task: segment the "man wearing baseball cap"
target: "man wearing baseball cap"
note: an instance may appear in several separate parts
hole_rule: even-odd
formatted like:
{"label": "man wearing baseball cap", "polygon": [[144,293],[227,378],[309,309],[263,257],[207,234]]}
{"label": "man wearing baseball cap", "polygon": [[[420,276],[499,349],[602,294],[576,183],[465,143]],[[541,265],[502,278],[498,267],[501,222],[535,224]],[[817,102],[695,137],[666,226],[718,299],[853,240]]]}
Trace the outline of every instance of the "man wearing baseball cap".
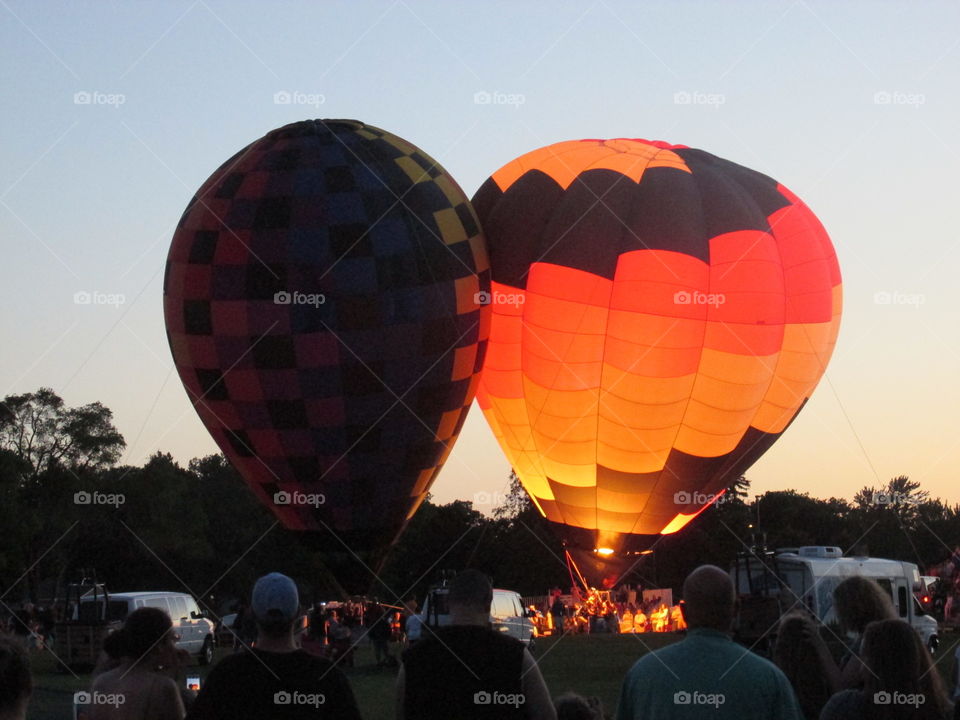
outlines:
{"label": "man wearing baseball cap", "polygon": [[311,655],[297,646],[294,634],[294,624],[299,615],[299,594],[294,580],[275,571],[260,578],[253,588],[250,606],[256,622],[258,634],[254,647],[245,649],[220,661],[212,670],[188,714],[187,720],[313,720],[323,718],[357,720],[361,717],[348,681],[344,674],[328,660]]}

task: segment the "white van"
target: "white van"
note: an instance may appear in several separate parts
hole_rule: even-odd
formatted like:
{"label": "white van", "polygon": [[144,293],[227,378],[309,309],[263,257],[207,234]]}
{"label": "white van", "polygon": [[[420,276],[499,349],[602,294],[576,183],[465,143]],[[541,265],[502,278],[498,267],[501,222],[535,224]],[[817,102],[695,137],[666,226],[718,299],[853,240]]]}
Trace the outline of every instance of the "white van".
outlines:
{"label": "white van", "polygon": [[824,624],[836,623],[837,619],[833,601],[833,591],[842,580],[857,575],[872,579],[888,592],[899,617],[912,625],[931,652],[935,652],[939,644],[939,631],[937,621],[925,612],[917,600],[914,591],[920,587],[920,575],[917,565],[904,561],[864,557],[843,557],[840,547],[824,546],[807,546],[768,554],[762,557],[755,555],[741,557],[732,573],[740,598],[763,597],[778,600],[779,612],[786,612],[792,607],[806,607]]}
{"label": "white van", "polygon": [[134,610],[145,607],[155,607],[167,612],[173,623],[173,627],[180,637],[176,647],[184,649],[191,655],[196,657],[201,665],[208,665],[213,659],[215,623],[203,616],[193,596],[184,593],[162,591],[109,593],[104,604],[104,595],[82,597],[73,617],[81,622],[122,622]]}
{"label": "white van", "polygon": [[[501,589],[493,589],[490,616],[491,627],[496,631],[504,633],[519,640],[531,649],[536,633],[534,625],[530,618],[530,612],[524,608],[521,596],[517,592]],[[451,624],[448,601],[449,587],[442,586],[431,589],[427,594],[422,611],[418,613],[421,623],[410,626],[407,637],[410,642],[418,641],[422,635],[421,626],[443,627]]]}

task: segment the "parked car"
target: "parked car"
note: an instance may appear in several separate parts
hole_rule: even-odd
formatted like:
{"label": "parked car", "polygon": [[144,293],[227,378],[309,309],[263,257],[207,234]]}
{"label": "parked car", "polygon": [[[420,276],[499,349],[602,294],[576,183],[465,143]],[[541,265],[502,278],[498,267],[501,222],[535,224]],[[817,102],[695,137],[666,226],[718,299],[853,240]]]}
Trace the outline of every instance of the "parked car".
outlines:
{"label": "parked car", "polygon": [[[494,589],[490,613],[491,628],[515,638],[532,648],[537,631],[531,619],[531,612],[525,608],[518,592],[502,589]],[[448,600],[449,587],[441,586],[431,589],[427,594],[422,610],[418,613],[421,623],[408,626],[407,637],[409,642],[416,642],[422,635],[422,626],[441,627],[451,625]]]}
{"label": "parked car", "polygon": [[168,613],[179,636],[177,647],[185,650],[192,656],[196,657],[201,665],[208,665],[213,660],[215,623],[206,618],[191,595],[184,593],[160,591],[114,593],[92,597],[82,597],[73,618],[81,622],[123,621],[134,610],[144,607],[156,607]]}

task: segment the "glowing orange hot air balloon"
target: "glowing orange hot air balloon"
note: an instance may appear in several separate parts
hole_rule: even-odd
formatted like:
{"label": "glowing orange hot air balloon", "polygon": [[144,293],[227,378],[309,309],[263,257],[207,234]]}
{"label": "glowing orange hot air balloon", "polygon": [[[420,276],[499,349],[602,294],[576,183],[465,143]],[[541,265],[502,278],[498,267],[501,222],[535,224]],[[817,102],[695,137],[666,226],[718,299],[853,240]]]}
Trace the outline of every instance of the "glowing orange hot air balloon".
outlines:
{"label": "glowing orange hot air balloon", "polygon": [[841,314],[841,279],[835,253],[822,224],[798,197],[769,177],[696,149],[640,139],[566,141],[525,154],[493,173],[472,199],[488,241],[492,273],[492,327],[477,399],[500,444],[539,510],[556,525],[569,545],[610,560],[649,546],[657,537],[679,531],[749,467],[781,435],[811,395],[833,351]]}

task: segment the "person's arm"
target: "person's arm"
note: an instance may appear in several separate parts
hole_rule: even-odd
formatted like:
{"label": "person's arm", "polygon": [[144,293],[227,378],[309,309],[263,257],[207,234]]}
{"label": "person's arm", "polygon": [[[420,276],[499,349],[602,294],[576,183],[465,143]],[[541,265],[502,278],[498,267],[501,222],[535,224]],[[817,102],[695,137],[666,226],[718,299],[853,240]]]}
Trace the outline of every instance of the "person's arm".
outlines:
{"label": "person's arm", "polygon": [[[106,705],[96,704],[91,704],[86,706],[87,717],[90,720],[100,720],[106,717],[109,713]],[[103,675],[95,677],[90,689],[90,693],[106,692],[108,689],[105,684]]]}
{"label": "person's arm", "polygon": [[818,660],[823,668],[827,679],[831,695],[835,693],[840,689],[841,671],[829,649],[820,634],[819,629],[815,626],[811,627],[807,625],[805,632],[808,636],[816,651]]}
{"label": "person's arm", "polygon": [[150,720],[184,720],[185,712],[184,706],[176,683],[168,677],[162,676],[157,678],[158,682],[155,688],[155,703],[151,703],[152,707],[149,713]]}
{"label": "person's arm", "polygon": [[397,679],[396,692],[396,707],[395,716],[396,720],[404,720],[405,684],[405,670],[403,665],[401,664]]}
{"label": "person's arm", "polygon": [[556,712],[545,682],[537,664],[526,647],[523,651],[522,668],[522,689],[524,696],[524,705],[526,716],[532,720],[556,720]]}
{"label": "person's arm", "polygon": [[864,681],[864,675],[868,670],[860,658],[857,654],[851,654],[841,671],[837,690],[854,689],[861,687]]}

